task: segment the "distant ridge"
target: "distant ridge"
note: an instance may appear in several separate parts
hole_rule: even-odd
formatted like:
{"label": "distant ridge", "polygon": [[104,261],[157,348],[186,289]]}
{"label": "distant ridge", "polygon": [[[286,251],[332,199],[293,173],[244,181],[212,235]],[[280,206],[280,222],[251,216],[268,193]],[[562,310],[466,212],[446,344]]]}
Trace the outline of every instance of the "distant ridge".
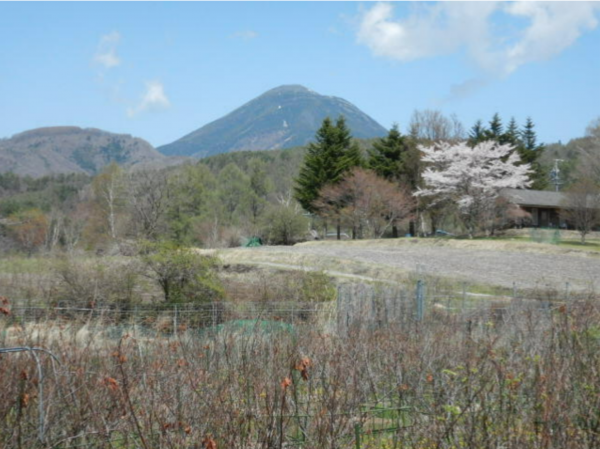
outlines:
{"label": "distant ridge", "polygon": [[341,98],[321,95],[301,85],[285,85],[270,90],[223,117],[206,125],[170,144],[159,147],[159,151],[166,155],[191,156],[201,158],[218,154],[244,150],[262,150],[279,149],[305,145],[312,140],[323,119],[328,116],[335,118],[343,114],[354,137],[361,138],[371,138],[386,135],[386,129],[351,103]]}
{"label": "distant ridge", "polygon": [[40,128],[22,132],[7,139],[0,139],[0,173],[7,172],[38,177],[51,174],[70,173],[79,173],[94,174],[113,161],[121,165],[131,165],[166,159],[145,140],[125,134],[116,134],[93,128],[81,128],[73,126],[57,126]]}

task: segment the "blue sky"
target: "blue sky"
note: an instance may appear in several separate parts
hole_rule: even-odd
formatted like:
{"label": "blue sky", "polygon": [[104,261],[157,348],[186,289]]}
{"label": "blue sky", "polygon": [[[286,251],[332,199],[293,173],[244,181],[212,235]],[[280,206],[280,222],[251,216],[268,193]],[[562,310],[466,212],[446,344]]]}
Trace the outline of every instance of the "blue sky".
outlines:
{"label": "blue sky", "polygon": [[600,3],[359,3],[355,2],[91,3],[4,3],[0,3],[0,138],[41,126],[70,125],[99,128],[144,138],[156,146],[169,143],[232,110],[269,89],[284,84],[302,84],[320,93],[346,98],[388,128],[396,121],[405,130],[413,110],[430,108],[456,114],[468,128],[479,118],[487,120],[497,111],[507,120],[512,116],[522,123],[528,115],[534,119],[541,141],[550,142],[582,136],[589,122],[600,115]]}

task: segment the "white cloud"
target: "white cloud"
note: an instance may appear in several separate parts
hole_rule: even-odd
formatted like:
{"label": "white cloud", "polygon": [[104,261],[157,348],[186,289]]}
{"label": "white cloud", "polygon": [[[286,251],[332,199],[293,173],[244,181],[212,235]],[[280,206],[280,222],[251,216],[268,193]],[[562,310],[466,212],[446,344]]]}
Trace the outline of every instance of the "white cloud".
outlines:
{"label": "white cloud", "polygon": [[128,108],[127,113],[129,117],[133,117],[142,112],[149,111],[155,111],[165,109],[170,107],[170,102],[164,91],[164,87],[162,83],[158,81],[148,81],[146,84],[146,89],[140,101],[136,106]]}
{"label": "white cloud", "polygon": [[98,45],[96,53],[94,56],[94,62],[108,69],[118,66],[121,62],[116,51],[121,38],[120,32],[114,31],[106,35],[102,36]]}
{"label": "white cloud", "polygon": [[252,30],[243,30],[245,31],[240,31],[233,34],[231,37],[234,38],[240,39],[246,41],[254,39],[258,37],[259,35],[258,33]]}
{"label": "white cloud", "polygon": [[600,4],[585,2],[519,2],[506,5],[505,10],[508,14],[529,18],[531,22],[521,38],[517,43],[506,50],[506,68],[509,73],[522,65],[529,62],[546,60],[558,54],[573,44],[581,35],[584,31],[594,29],[598,24],[595,14],[600,8]]}
{"label": "white cloud", "polygon": [[[441,2],[431,5],[417,5],[406,18],[394,19],[392,5],[388,3],[379,3],[367,10],[361,17],[357,35],[358,42],[369,47],[375,55],[406,62],[418,59],[452,54],[464,50],[475,63],[490,74],[508,75],[522,65],[530,62],[546,60],[558,54],[575,42],[585,30],[594,29],[597,25],[595,14],[600,8],[600,3],[584,2],[516,2],[512,3],[494,2]],[[529,23],[515,34],[510,34],[493,21],[493,16],[499,14],[528,19]]]}

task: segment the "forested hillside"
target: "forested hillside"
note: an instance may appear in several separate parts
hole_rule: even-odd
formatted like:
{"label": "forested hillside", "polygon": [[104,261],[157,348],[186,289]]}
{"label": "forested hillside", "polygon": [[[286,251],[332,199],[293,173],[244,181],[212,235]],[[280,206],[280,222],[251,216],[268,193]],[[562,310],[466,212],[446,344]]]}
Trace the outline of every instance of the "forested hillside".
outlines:
{"label": "forested hillside", "polygon": [[[420,145],[429,147],[443,141],[450,145],[466,140],[471,147],[487,141],[511,145],[521,164],[527,160],[534,169],[530,175],[533,183],[552,189],[550,174],[555,158],[560,158],[561,187],[567,189],[577,178],[581,164],[589,166],[600,148],[597,123],[591,125],[586,136],[563,144],[542,145],[537,142],[532,121],[520,126],[511,121],[505,126],[498,115],[486,123],[478,122],[468,131],[453,119],[430,110],[415,113],[405,133],[394,127],[384,139],[354,139],[346,122],[325,121],[310,145],[281,150],[245,151],[221,154],[198,160],[178,160],[182,165],[157,167],[157,161],[136,165],[134,169],[112,163],[93,176],[85,174],[55,175],[38,178],[10,173],[0,175],[0,230],[3,248],[30,251],[54,249],[109,249],[127,242],[146,240],[168,240],[179,244],[209,247],[238,246],[254,235],[269,243],[287,244],[337,229],[351,237],[390,236],[422,232],[425,219],[430,230],[442,226],[462,232],[460,216],[453,201],[442,201],[421,197],[418,208],[408,215],[403,207],[412,204],[404,195],[425,188],[423,174],[427,166]],[[490,222],[493,229],[504,224]]]}
{"label": "forested hillside", "polygon": [[161,160],[165,158],[146,141],[128,135],[111,133],[96,129],[86,129],[70,126],[41,128],[23,132],[7,139],[0,139],[0,173],[12,172],[16,174],[37,177],[56,174],[83,173],[90,175],[96,174],[104,167],[112,162],[125,166]]}

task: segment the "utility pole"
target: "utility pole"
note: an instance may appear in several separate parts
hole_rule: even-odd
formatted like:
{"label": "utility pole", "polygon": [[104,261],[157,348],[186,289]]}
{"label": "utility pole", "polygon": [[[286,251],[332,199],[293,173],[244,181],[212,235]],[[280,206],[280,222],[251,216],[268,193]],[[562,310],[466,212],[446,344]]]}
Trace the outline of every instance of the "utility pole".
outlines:
{"label": "utility pole", "polygon": [[560,185],[564,184],[563,183],[563,182],[560,178],[560,174],[559,163],[565,161],[561,159],[554,159],[554,166],[550,173],[550,178],[552,183],[555,187],[555,191],[558,192],[560,189]]}

